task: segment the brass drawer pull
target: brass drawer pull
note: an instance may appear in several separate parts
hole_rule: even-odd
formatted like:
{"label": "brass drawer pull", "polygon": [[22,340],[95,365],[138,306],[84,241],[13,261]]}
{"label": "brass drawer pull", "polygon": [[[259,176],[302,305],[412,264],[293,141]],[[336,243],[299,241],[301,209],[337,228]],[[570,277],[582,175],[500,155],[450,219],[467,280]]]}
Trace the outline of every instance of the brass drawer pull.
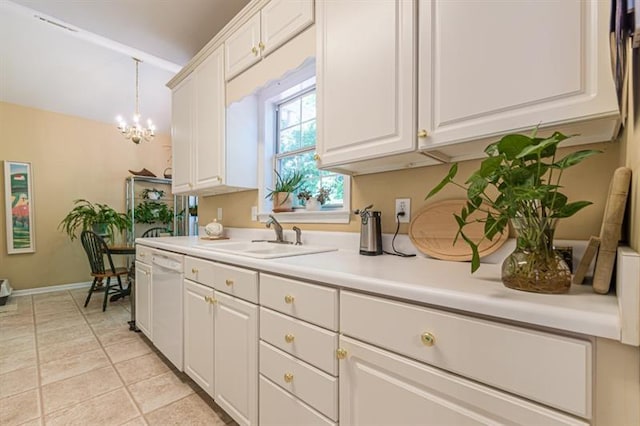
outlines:
{"label": "brass drawer pull", "polygon": [[234,281],[230,279],[226,279],[225,282],[226,285],[228,286],[232,286],[234,283]]}
{"label": "brass drawer pull", "polygon": [[293,342],[295,338],[294,335],[290,334],[286,334],[284,338],[287,343],[291,343]]}
{"label": "brass drawer pull", "polygon": [[284,374],[284,380],[286,383],[290,383],[292,382],[294,377],[292,373],[288,373]]}
{"label": "brass drawer pull", "polygon": [[293,304],[294,300],[295,300],[294,296],[290,295],[285,295],[284,300],[286,304]]}
{"label": "brass drawer pull", "polygon": [[198,273],[198,269],[196,268],[192,268],[191,272],[194,274],[197,274]]}
{"label": "brass drawer pull", "polygon": [[336,351],[336,353],[337,359],[341,360],[346,359],[347,355],[347,350],[342,348],[338,348]]}
{"label": "brass drawer pull", "polygon": [[421,336],[421,340],[424,345],[427,346],[433,346],[435,343],[435,339],[434,335],[428,332],[424,332]]}

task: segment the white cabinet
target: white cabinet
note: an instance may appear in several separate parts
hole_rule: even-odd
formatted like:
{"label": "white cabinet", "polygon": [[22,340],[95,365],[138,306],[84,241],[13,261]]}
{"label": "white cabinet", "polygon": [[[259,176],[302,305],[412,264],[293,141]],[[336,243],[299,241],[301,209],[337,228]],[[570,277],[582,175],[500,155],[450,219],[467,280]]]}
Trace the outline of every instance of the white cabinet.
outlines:
{"label": "white cabinet", "polygon": [[[609,53],[609,1],[529,1],[507,2],[475,1],[439,1],[420,2],[419,19],[419,64],[418,81],[419,105],[418,128],[427,132],[428,136],[420,139],[420,149],[436,150],[448,157],[457,160],[482,156],[487,142],[463,144],[466,142],[517,131],[529,130],[539,124],[543,127],[564,128],[567,134],[581,134],[566,142],[583,143],[611,140],[617,126],[618,109],[611,75]],[[585,120],[593,120],[587,123],[566,125]]]}
{"label": "white cabinet", "polygon": [[[188,256],[185,260],[184,300],[184,371],[214,399],[238,424],[246,426],[258,424],[258,306],[227,293],[237,292],[242,295],[257,293],[257,272],[250,271]],[[214,290],[215,285],[224,286],[225,292]]]}
{"label": "white cabinet", "polygon": [[258,424],[258,306],[216,291],[215,296],[216,300],[214,317],[215,341],[214,349],[215,371],[215,391],[214,398],[218,405],[231,415],[238,424],[247,426]]}
{"label": "white cabinet", "polygon": [[[204,195],[238,190],[255,188],[257,184],[255,161],[246,153],[256,149],[258,139],[247,137],[236,130],[228,134],[225,101],[224,60],[224,46],[219,46],[199,64],[193,72],[173,88],[172,99],[173,193],[196,193]],[[234,125],[234,129],[240,126]]]}
{"label": "white cabinet", "polygon": [[184,284],[184,372],[190,377],[212,397],[214,396],[214,324],[213,320],[214,310],[214,290],[210,288],[185,279]]}
{"label": "white cabinet", "polygon": [[136,325],[149,340],[153,341],[152,330],[151,326],[152,322],[151,313],[152,313],[151,302],[152,280],[151,282],[151,266],[142,262],[141,260],[137,260],[135,267],[135,317]]}
{"label": "white cabinet", "polygon": [[538,425],[587,425],[588,423],[465,379],[346,337],[340,337],[340,346],[344,357],[340,363],[340,423],[353,426],[377,424],[429,425],[521,424]]}
{"label": "white cabinet", "polygon": [[417,153],[416,120],[416,105],[417,93],[415,60],[416,38],[416,2],[398,0],[379,2],[345,1],[322,1],[316,3],[317,35],[317,149],[319,167],[353,174],[375,172],[417,165],[437,164],[435,160]]}
{"label": "white cabinet", "polygon": [[292,38],[313,22],[313,0],[271,0],[259,12],[254,15],[225,40],[225,53],[226,61],[225,76],[228,81]]}

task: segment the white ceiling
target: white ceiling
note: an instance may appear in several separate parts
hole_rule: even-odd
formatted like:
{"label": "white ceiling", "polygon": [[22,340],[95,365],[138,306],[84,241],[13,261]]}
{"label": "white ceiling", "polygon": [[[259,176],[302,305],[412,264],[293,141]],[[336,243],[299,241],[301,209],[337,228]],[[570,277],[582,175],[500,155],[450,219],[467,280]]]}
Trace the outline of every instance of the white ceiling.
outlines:
{"label": "white ceiling", "polygon": [[[140,67],[140,111],[143,119],[152,118],[159,132],[168,133],[170,128],[170,91],[164,85],[250,0],[0,0],[0,100],[6,102],[87,118],[108,123],[115,123],[115,117],[120,114],[129,121],[134,109],[135,75],[133,56],[144,60]],[[72,28],[71,30],[47,23],[44,19]]]}

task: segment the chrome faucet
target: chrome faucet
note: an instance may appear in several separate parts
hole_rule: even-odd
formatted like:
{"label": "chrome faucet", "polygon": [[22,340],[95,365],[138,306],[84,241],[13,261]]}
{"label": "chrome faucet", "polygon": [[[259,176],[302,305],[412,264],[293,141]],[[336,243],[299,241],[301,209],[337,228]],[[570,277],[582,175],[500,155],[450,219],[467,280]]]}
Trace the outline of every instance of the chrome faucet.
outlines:
{"label": "chrome faucet", "polygon": [[295,231],[296,235],[296,240],[295,245],[302,245],[301,236],[302,231],[301,230],[299,227],[295,226],[292,227],[293,231]]}
{"label": "chrome faucet", "polygon": [[266,227],[270,229],[272,224],[276,235],[276,240],[273,242],[281,243],[285,243],[285,241],[283,235],[283,229],[279,222],[277,220],[273,215],[269,215],[269,217],[266,222]]}

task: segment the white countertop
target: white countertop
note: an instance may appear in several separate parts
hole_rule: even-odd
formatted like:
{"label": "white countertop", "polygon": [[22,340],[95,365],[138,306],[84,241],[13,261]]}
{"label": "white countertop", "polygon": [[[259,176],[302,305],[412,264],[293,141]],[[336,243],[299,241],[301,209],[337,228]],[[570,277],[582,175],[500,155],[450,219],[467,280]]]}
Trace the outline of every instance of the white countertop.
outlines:
{"label": "white countertop", "polygon": [[202,246],[203,242],[196,237],[164,237],[135,240],[139,244],[230,264],[332,285],[347,289],[353,289],[464,312],[588,335],[607,338],[619,341],[621,337],[620,315],[616,296],[594,294],[590,286],[573,286],[568,294],[560,295],[535,294],[505,288],[500,279],[500,264],[482,264],[478,271],[471,275],[469,263],[444,261],[421,257],[403,258],[389,255],[373,256],[361,256],[356,250],[344,249],[322,253],[263,260],[213,251]]}

